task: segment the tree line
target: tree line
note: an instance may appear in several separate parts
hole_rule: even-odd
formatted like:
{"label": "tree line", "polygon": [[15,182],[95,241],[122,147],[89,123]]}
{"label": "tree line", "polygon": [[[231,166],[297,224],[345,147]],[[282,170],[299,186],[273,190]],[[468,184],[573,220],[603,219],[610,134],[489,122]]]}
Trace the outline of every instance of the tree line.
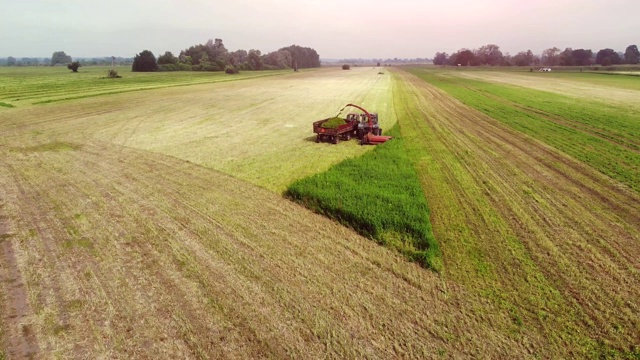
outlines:
{"label": "tree line", "polygon": [[209,40],[204,44],[198,44],[181,51],[177,57],[171,51],[167,51],[156,59],[151,51],[145,50],[135,56],[132,66],[132,71],[182,71],[186,70],[197,71],[224,71],[228,73],[233,73],[243,70],[270,70],[292,68],[294,69],[320,67],[320,58],[315,49],[293,45],[265,54],[257,49],[228,51],[225,46],[222,39]]}
{"label": "tree line", "polygon": [[0,59],[0,65],[13,66],[26,66],[47,65],[54,66],[58,64],[66,65],[75,72],[80,66],[93,65],[127,65],[132,64],[132,71],[177,71],[181,70],[196,71],[223,71],[234,73],[243,70],[270,70],[292,68],[292,69],[320,67],[320,58],[318,53],[312,48],[293,45],[265,54],[257,49],[228,51],[221,39],[210,40],[203,44],[198,44],[181,51],[178,57],[168,50],[157,58],[151,51],[145,50],[131,58],[112,57],[96,58],[85,58],[75,61],[63,51],[55,51],[50,60],[45,58],[27,58],[17,59],[10,56],[5,59]]}
{"label": "tree line", "polygon": [[[63,65],[67,65],[74,62],[71,57],[63,51],[58,51],[53,53],[52,58],[34,57],[27,57],[17,58],[9,55],[7,58],[0,58],[0,66],[54,66],[59,64]],[[96,65],[108,65],[115,64],[119,66],[130,65],[132,64],[134,58],[114,57],[96,57],[92,58],[76,58],[76,60],[81,66]]]}
{"label": "tree line", "polygon": [[461,49],[454,53],[437,52],[434,57],[433,64],[438,65],[467,66],[535,66],[539,65],[550,66],[588,66],[597,64],[603,66],[623,64],[638,64],[640,60],[640,52],[636,45],[629,45],[624,52],[617,52],[611,48],[601,49],[595,55],[591,49],[576,49],[568,48],[564,50],[554,47],[544,50],[540,56],[533,54],[531,50],[519,52],[515,55],[503,54],[498,45],[488,44],[475,49]]}

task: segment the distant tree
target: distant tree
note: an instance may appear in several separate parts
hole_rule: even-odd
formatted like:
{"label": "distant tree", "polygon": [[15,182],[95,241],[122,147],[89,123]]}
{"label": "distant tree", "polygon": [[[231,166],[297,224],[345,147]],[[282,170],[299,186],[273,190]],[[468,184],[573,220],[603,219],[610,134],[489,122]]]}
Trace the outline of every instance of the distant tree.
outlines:
{"label": "distant tree", "polygon": [[259,50],[253,50],[253,49],[248,52],[247,63],[249,69],[254,70],[262,70],[263,66],[263,64],[261,56],[260,57],[261,53]]}
{"label": "distant tree", "polygon": [[483,46],[482,46],[474,51],[474,64],[479,65],[489,65],[493,66],[500,65],[503,55],[498,45],[492,44],[488,44]]}
{"label": "distant tree", "polygon": [[78,72],[78,68],[81,67],[81,66],[80,62],[76,61],[67,65],[68,69],[72,70],[74,72]]}
{"label": "distant tree", "polygon": [[573,57],[573,49],[569,48],[567,48],[562,52],[560,54],[560,65],[565,66],[571,66],[575,65],[575,60]]}
{"label": "distant tree", "polygon": [[139,54],[137,54],[134,58],[132,66],[132,71],[137,72],[147,72],[154,71],[158,70],[158,66],[155,57],[152,52],[148,50],[144,50]]}
{"label": "distant tree", "polygon": [[248,54],[246,50],[237,50],[229,53],[229,60],[232,65],[236,66],[245,63],[247,59]]}
{"label": "distant tree", "polygon": [[470,50],[466,49],[461,49],[457,54],[455,61],[456,65],[459,64],[463,66],[469,66],[475,63],[475,57],[474,53]]}
{"label": "distant tree", "polygon": [[53,53],[51,60],[50,65],[53,66],[57,64],[67,64],[72,62],[72,58],[69,56],[63,51],[58,51]]}
{"label": "distant tree", "polygon": [[225,47],[222,39],[217,38],[214,40],[209,39],[205,45],[208,54],[211,62],[219,62],[223,65],[228,63],[228,51]]}
{"label": "distant tree", "polygon": [[526,52],[522,51],[515,55],[512,59],[512,63],[517,66],[531,66],[534,62],[534,56],[531,50],[527,50]]}
{"label": "distant tree", "polygon": [[343,70],[350,70],[350,65],[348,64],[343,64],[342,67]]}
{"label": "distant tree", "polygon": [[38,58],[32,58],[24,57],[20,59],[19,63],[23,66],[34,66],[39,65],[39,61],[40,62]]}
{"label": "distant tree", "polygon": [[593,54],[592,50],[588,49],[589,50],[581,49],[577,49],[572,51],[572,57],[574,60],[575,65],[580,66],[586,66],[591,65],[591,59],[593,58]]}
{"label": "distant tree", "polygon": [[192,58],[191,56],[186,56],[188,55],[181,54],[178,59],[180,64],[193,65]]}
{"label": "distant tree", "polygon": [[179,58],[181,62],[186,63],[186,58],[190,59],[189,63],[192,65],[198,65],[202,56],[206,53],[204,45],[196,45],[189,48],[180,52]]}
{"label": "distant tree", "polygon": [[596,63],[605,66],[613,65],[621,63],[621,59],[618,53],[611,49],[607,48],[599,51],[596,56]]}
{"label": "distant tree", "polygon": [[434,65],[445,65],[446,61],[447,61],[448,55],[444,52],[437,52],[434,57],[433,62]]}
{"label": "distant tree", "polygon": [[321,66],[320,62],[320,58],[318,54],[314,49],[306,47],[302,47],[297,45],[292,45],[290,46],[279,49],[279,51],[287,51],[291,54],[292,62],[296,63],[298,68],[312,68]]}
{"label": "distant tree", "polygon": [[638,49],[637,45],[629,45],[626,49],[625,54],[624,52],[625,63],[630,64],[638,64],[640,61],[640,52]]}
{"label": "distant tree", "polygon": [[190,56],[192,65],[203,65],[200,67],[212,67],[219,68],[220,71],[224,70],[225,66],[230,63],[229,54],[223,43],[223,40],[216,38],[215,40],[209,39],[206,43],[192,46],[185,50],[181,51],[179,58],[182,59]]}
{"label": "distant tree", "polygon": [[555,47],[544,50],[542,55],[542,59],[541,59],[543,64],[549,66],[554,66],[559,65],[560,61],[560,54],[561,50],[556,47]]}
{"label": "distant tree", "polygon": [[290,68],[292,65],[292,57],[290,52],[286,50],[278,50],[280,51],[275,51],[268,54],[264,56],[263,60],[263,64],[271,66],[275,68],[280,69]]}
{"label": "distant tree", "polygon": [[456,66],[454,65],[458,65],[457,64],[456,60],[459,53],[459,51],[457,52],[453,52],[455,53],[450,54],[446,62],[446,64]]}
{"label": "distant tree", "polygon": [[157,62],[159,65],[176,64],[178,63],[178,58],[173,55],[170,51],[166,51],[164,54],[158,57]]}
{"label": "distant tree", "polygon": [[500,66],[512,66],[513,64],[513,58],[508,52],[503,54],[502,61],[501,60]]}
{"label": "distant tree", "polygon": [[15,58],[11,56],[7,57],[7,66],[15,66],[16,64],[16,58]]}

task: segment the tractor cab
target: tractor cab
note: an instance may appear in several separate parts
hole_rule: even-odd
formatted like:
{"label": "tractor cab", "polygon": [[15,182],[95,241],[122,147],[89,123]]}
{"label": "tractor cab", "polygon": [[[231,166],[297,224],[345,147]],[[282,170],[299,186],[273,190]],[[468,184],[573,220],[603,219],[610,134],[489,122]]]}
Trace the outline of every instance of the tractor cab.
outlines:
{"label": "tractor cab", "polygon": [[[327,129],[322,127],[323,123],[329,120],[327,119],[314,122],[313,125],[314,131],[317,135],[317,143],[324,138],[330,137],[334,144],[335,144],[340,136],[346,140],[355,135],[359,139],[361,145],[375,145],[384,143],[392,138],[392,136],[382,136],[382,130],[378,122],[378,114],[369,112],[360,106],[352,104],[348,104],[340,110],[337,116],[347,107],[354,107],[363,112],[361,113],[352,112],[347,114],[345,124],[341,125],[334,129]],[[328,135],[327,131],[332,133]]]}
{"label": "tractor cab", "polygon": [[360,114],[352,114],[358,116],[358,121],[357,134],[360,139],[364,134],[371,133],[374,135],[381,135],[381,130],[379,126],[378,119],[378,113],[370,113],[371,119],[371,126],[368,118],[364,112]]}

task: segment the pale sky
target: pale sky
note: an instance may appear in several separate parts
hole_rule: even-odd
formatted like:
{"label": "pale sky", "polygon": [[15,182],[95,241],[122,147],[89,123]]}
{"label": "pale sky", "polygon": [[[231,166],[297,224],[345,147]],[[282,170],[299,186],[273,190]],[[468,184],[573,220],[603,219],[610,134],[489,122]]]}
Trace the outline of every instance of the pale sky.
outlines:
{"label": "pale sky", "polygon": [[322,58],[432,58],[437,51],[453,52],[461,48],[475,48],[491,43],[499,45],[504,53],[515,53],[529,49],[536,53],[553,46],[591,49],[595,52],[608,47],[621,52],[630,44],[640,45],[640,1],[636,0],[538,0],[518,1],[496,0],[441,0],[437,1],[393,0],[161,0],[154,1],[125,0],[0,0],[0,57],[50,57],[53,52],[62,50],[73,57],[132,56],[147,48],[157,56],[168,50],[178,55],[181,50],[214,38],[222,38],[227,50],[258,49],[264,53],[294,44],[315,48]]}

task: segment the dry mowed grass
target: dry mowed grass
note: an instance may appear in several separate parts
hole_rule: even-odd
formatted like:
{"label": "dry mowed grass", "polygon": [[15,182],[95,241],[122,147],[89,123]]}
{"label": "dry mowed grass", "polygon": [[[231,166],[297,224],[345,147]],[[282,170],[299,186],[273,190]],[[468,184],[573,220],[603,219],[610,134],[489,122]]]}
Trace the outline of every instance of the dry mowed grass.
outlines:
{"label": "dry mowed grass", "polygon": [[358,156],[369,149],[358,146],[356,141],[346,142],[338,146],[316,144],[311,122],[333,116],[349,101],[379,113],[383,127],[389,128],[396,123],[391,101],[391,78],[389,74],[380,75],[378,69],[360,68],[352,71],[323,70],[212,84],[154,90],[83,99],[70,102],[5,110],[4,130],[10,135],[15,131],[21,134],[30,134],[29,143],[38,143],[52,137],[82,143],[89,139],[156,152],[172,156],[225,172],[272,190],[281,191],[294,180],[326,169],[331,165],[347,157]]}
{"label": "dry mowed grass", "polygon": [[[343,227],[297,206],[262,185],[277,191],[290,180],[366,150],[353,142],[335,146],[310,142],[312,120],[330,115],[347,101],[357,102],[380,112],[385,124],[392,125],[389,78],[369,69],[346,72],[329,70],[243,82],[193,86],[6,109],[0,113],[0,232],[1,236],[2,355],[11,358],[220,358],[289,358],[426,356],[448,348],[444,340],[451,333],[463,334],[462,311],[463,292],[450,294],[451,288],[431,273]],[[463,346],[449,353],[468,351]],[[249,178],[256,186],[237,178]],[[252,156],[264,156],[256,163]],[[214,169],[229,171],[232,177]]]}
{"label": "dry mowed grass", "polygon": [[[328,69],[245,80],[150,90],[37,105],[18,103],[15,108],[0,108],[0,294],[2,301],[0,358],[339,358],[554,358],[599,355],[611,349],[631,348],[638,337],[639,239],[638,195],[594,170],[467,107],[411,75],[378,74],[379,69],[357,68],[350,71]],[[441,276],[406,261],[403,257],[287,200],[279,194],[291,182],[371,149],[352,141],[336,145],[314,143],[311,121],[331,116],[348,101],[380,113],[384,129],[398,122],[409,154],[414,158],[431,208],[433,228],[443,253],[444,269]]]}

